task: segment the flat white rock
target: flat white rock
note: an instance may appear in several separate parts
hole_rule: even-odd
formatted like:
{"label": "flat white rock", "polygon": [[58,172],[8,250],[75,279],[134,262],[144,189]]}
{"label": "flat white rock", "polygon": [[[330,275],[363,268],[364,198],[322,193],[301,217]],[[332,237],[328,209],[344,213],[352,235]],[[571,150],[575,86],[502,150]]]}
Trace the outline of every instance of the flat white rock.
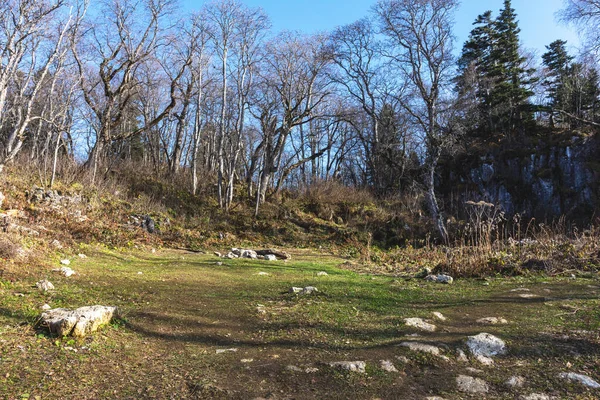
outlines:
{"label": "flat white rock", "polygon": [[556,397],[552,397],[546,394],[537,393],[533,393],[528,395],[523,395],[519,397],[519,400],[552,400]]}
{"label": "flat white rock", "polygon": [[490,325],[507,324],[508,322],[507,320],[501,317],[484,317],[486,318],[481,318],[476,321],[477,323],[486,325]]}
{"label": "flat white rock", "polygon": [[504,341],[497,337],[488,333],[481,333],[474,336],[470,336],[467,341],[467,345],[472,354],[476,356],[490,357],[506,353],[506,346]]}
{"label": "flat white rock", "polygon": [[36,283],[36,287],[40,290],[45,292],[50,290],[54,290],[55,288],[53,284],[47,280],[41,280]]}
{"label": "flat white rock", "polygon": [[329,363],[330,368],[331,367],[343,369],[352,372],[365,373],[366,371],[366,362],[362,361],[343,361],[341,362],[333,362]]}
{"label": "flat white rock", "polygon": [[399,345],[405,347],[406,347],[413,351],[416,351],[423,352],[438,356],[442,354],[440,348],[432,345],[416,342],[403,342]]}
{"label": "flat white rock", "polygon": [[562,373],[558,375],[560,378],[578,382],[584,385],[585,386],[596,389],[600,388],[600,384],[591,378],[585,375],[574,373]]}
{"label": "flat white rock", "polygon": [[463,392],[470,393],[487,393],[489,390],[488,384],[482,379],[463,375],[459,375],[456,379],[457,386],[458,390]]}
{"label": "flat white rock", "polygon": [[387,372],[398,372],[398,371],[394,365],[390,360],[380,360],[380,368]]}
{"label": "flat white rock", "polygon": [[70,265],[70,260],[66,259],[64,259],[59,262],[63,265],[68,265],[66,266]]}
{"label": "flat white rock", "polygon": [[435,325],[428,323],[422,319],[420,318],[405,318],[404,321],[407,326],[415,327],[416,328],[420,330],[429,332],[433,332],[437,329]]}
{"label": "flat white rock", "polygon": [[216,350],[216,354],[221,354],[231,352],[236,352],[239,350],[236,348],[229,348],[227,349],[218,349]]}
{"label": "flat white rock", "polygon": [[447,319],[442,313],[438,312],[433,312],[432,315],[436,318],[441,321],[446,321]]}

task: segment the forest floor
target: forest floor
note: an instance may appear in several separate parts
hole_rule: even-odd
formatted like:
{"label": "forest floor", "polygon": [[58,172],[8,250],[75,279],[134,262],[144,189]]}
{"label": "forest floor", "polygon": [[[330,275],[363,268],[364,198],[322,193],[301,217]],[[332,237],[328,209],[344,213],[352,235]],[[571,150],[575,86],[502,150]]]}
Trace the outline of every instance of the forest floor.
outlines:
{"label": "forest floor", "polygon": [[[422,399],[439,397],[447,400],[471,398],[512,399],[534,394],[563,399],[598,399],[600,391],[558,377],[563,372],[579,373],[600,381],[600,277],[595,273],[563,277],[532,276],[508,278],[459,279],[449,286],[403,276],[390,276],[353,272],[340,258],[297,250],[290,261],[224,260],[212,255],[173,250],[117,252],[95,247],[83,247],[86,258],[72,257],[70,266],[78,273],[68,278],[43,267],[31,267],[22,279],[12,280],[0,276],[0,399],[206,399],[210,398],[237,399]],[[97,304],[119,306],[120,318],[84,339],[53,337],[35,325],[43,304],[71,308]],[[494,365],[485,366],[471,356],[466,345],[467,337],[484,332],[492,334],[506,341],[507,353],[494,358]],[[459,374],[479,378],[487,382],[488,394],[461,392],[456,385]],[[408,317],[422,317],[438,327],[435,332],[424,332],[404,324]],[[399,344],[410,341],[431,344],[441,349],[439,355],[413,351]],[[328,365],[339,361],[365,361],[366,372],[351,372]],[[55,290],[43,293],[34,284],[44,278],[55,284]],[[292,287],[315,286],[319,291],[305,295],[289,293]],[[476,320],[486,317],[503,317],[507,324],[485,325]],[[523,387],[508,386],[505,382],[516,375],[524,378]],[[388,372],[380,367],[382,360],[390,361],[397,371]],[[468,361],[457,358],[459,348],[468,354]],[[446,320],[435,319],[433,312],[442,313]]]}

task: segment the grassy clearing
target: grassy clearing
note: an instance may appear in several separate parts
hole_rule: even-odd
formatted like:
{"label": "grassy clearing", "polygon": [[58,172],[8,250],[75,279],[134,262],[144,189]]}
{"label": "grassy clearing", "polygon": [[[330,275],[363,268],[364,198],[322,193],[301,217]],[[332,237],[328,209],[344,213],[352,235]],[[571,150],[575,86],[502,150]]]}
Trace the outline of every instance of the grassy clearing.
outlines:
{"label": "grassy clearing", "polygon": [[[292,261],[227,260],[218,266],[216,257],[180,251],[139,252],[119,253],[101,249],[86,248],[89,259],[73,259],[72,267],[79,273],[68,279],[48,270],[32,269],[24,280],[0,280],[0,396],[8,399],[186,398],[378,398],[419,399],[437,394],[447,399],[469,398],[456,392],[454,378],[469,366],[483,370],[480,376],[491,384],[490,398],[508,398],[539,391],[567,399],[594,399],[600,393],[558,380],[557,375],[563,371],[580,372],[600,381],[600,278],[592,273],[575,278],[518,277],[482,280],[462,279],[449,286],[376,274],[361,274],[337,267],[344,261],[335,257],[296,252]],[[95,304],[117,305],[123,313],[121,319],[86,339],[54,338],[32,328],[44,302],[56,307],[76,307]],[[468,365],[456,361],[455,348],[463,348],[467,336],[485,331],[506,339],[510,353],[498,359],[495,367],[485,367],[472,360]],[[414,353],[396,345],[410,339],[440,345],[450,362],[434,356]],[[411,337],[417,331],[404,325],[403,318],[420,317],[431,319],[439,328],[437,332]],[[367,375],[333,371],[325,362],[366,360]],[[510,321],[508,325],[482,326],[474,322],[480,317],[501,316]],[[524,389],[510,389],[503,384],[511,375],[523,375],[528,381]],[[57,289],[51,293],[39,293],[33,284],[44,277],[52,281]],[[319,293],[303,297],[287,292],[291,287],[317,286]],[[400,373],[387,373],[377,367],[382,359],[392,360]],[[434,310],[445,314],[447,321],[435,321],[431,315]],[[287,370],[289,364],[302,368],[302,372]],[[317,368],[318,372],[306,373],[306,368]],[[398,360],[396,356],[407,356],[408,362]],[[218,354],[222,349],[238,350]]]}

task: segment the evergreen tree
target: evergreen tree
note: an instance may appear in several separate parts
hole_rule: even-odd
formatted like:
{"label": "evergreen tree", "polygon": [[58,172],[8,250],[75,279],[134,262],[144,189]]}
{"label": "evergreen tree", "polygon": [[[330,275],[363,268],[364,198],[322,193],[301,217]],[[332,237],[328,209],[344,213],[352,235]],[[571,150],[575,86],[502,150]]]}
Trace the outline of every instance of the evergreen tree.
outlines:
{"label": "evergreen tree", "polygon": [[542,55],[543,62],[547,69],[546,75],[542,83],[546,88],[550,110],[550,123],[553,128],[557,119],[562,120],[560,114],[555,115],[556,110],[568,110],[570,102],[567,83],[571,69],[571,64],[573,57],[569,55],[566,49],[566,41],[561,40],[557,40],[546,46],[547,52]]}
{"label": "evergreen tree", "polygon": [[519,52],[519,29],[515,11],[511,6],[511,0],[504,0],[504,7],[497,18],[493,20],[491,10],[479,16],[474,23],[475,27],[471,32],[468,40],[463,47],[458,66],[461,72],[457,80],[457,89],[461,97],[468,96],[478,100],[476,129],[486,136],[506,134],[510,135],[526,124],[532,117],[531,108],[527,101],[533,93],[526,87],[535,82],[533,75],[534,70],[525,68],[525,59]]}

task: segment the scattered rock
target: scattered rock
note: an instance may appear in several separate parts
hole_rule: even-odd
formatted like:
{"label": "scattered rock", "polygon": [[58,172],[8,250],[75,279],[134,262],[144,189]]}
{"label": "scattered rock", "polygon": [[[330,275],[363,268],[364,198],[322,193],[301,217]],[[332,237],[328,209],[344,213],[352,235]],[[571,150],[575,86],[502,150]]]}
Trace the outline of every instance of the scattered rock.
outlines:
{"label": "scattered rock", "polygon": [[509,291],[513,292],[529,292],[530,290],[531,289],[524,288],[520,287],[522,288],[516,288]]}
{"label": "scattered rock", "polygon": [[328,273],[324,271],[321,271],[316,274],[319,277],[324,276],[328,276]]}
{"label": "scattered rock", "polygon": [[264,260],[271,261],[276,261],[277,259],[277,257],[275,255],[271,254],[266,254],[268,255],[264,255]]}
{"label": "scattered rock", "polygon": [[523,395],[519,397],[519,400],[553,400],[554,398],[555,397],[544,394],[534,393],[527,395]]}
{"label": "scattered rock", "polygon": [[82,259],[86,259],[87,257],[85,254],[81,253],[80,254],[79,252],[78,257]]}
{"label": "scattered rock", "polygon": [[309,367],[305,369],[305,372],[308,373],[315,373],[319,371],[319,369],[314,367]]}
{"label": "scattered rock", "polygon": [[251,363],[255,360],[253,359],[241,359],[240,362],[243,363]]}
{"label": "scattered rock", "polygon": [[508,322],[507,320],[501,317],[484,317],[486,318],[481,318],[476,321],[477,323],[486,325],[490,325],[507,324]]}
{"label": "scattered rock", "polygon": [[480,378],[475,378],[468,376],[463,375],[459,375],[456,379],[457,386],[459,391],[470,393],[487,393],[489,390],[488,384]]}
{"label": "scattered rock", "polygon": [[366,362],[362,361],[344,361],[340,362],[332,362],[328,364],[331,367],[346,370],[351,372],[364,373],[366,372]]}
{"label": "scattered rock", "polygon": [[490,357],[506,353],[506,346],[504,341],[499,338],[492,335],[488,333],[481,333],[474,336],[470,336],[467,341],[467,345],[472,354],[476,356]]}
{"label": "scattered rock", "polygon": [[304,371],[300,368],[296,366],[292,365],[288,365],[287,367],[286,365],[286,370],[293,372],[302,372]]}
{"label": "scattered rock", "polygon": [[42,306],[41,305],[41,309],[45,311],[49,310],[53,307],[49,306],[51,305],[45,304]]}
{"label": "scattered rock", "polygon": [[15,293],[14,295],[17,297],[25,297],[25,294],[21,293]]}
{"label": "scattered rock", "polygon": [[229,348],[227,349],[218,349],[216,350],[216,354],[221,354],[231,352],[236,352],[239,350],[236,348]]}
{"label": "scattered rock", "polygon": [[380,368],[387,372],[398,372],[398,371],[392,362],[388,360],[380,360]]}
{"label": "scattered rock", "polygon": [[410,361],[407,357],[403,356],[396,356],[395,358],[399,361],[405,364],[411,363],[410,362]]}
{"label": "scattered rock", "polygon": [[424,399],[428,400],[445,400],[444,398],[437,396],[429,396]]}
{"label": "scattered rock", "polygon": [[96,305],[92,306],[83,307],[73,310],[61,308],[50,310],[42,314],[39,322],[40,326],[47,327],[51,333],[61,336],[71,335],[77,337],[83,337],[90,333],[95,331],[101,326],[109,323],[113,317],[117,315],[117,307],[112,307]]}
{"label": "scattered rock", "polygon": [[223,262],[219,262],[221,261],[217,262],[216,261],[215,265],[220,266],[224,265],[223,264]]}
{"label": "scattered rock", "polygon": [[270,274],[266,272],[261,272],[263,271],[259,272],[258,271],[257,275],[262,276],[270,276]]}
{"label": "scattered rock", "polygon": [[432,315],[436,318],[441,321],[446,321],[447,319],[442,313],[438,312],[433,312]]}
{"label": "scattered rock", "polygon": [[471,373],[474,374],[481,374],[485,372],[482,370],[471,367],[467,367],[466,370]]}
{"label": "scattered rock", "polygon": [[407,326],[415,327],[416,328],[425,331],[429,332],[433,332],[437,329],[435,325],[425,322],[423,319],[419,318],[405,318],[404,321]]}
{"label": "scattered rock", "polygon": [[69,267],[62,267],[59,269],[55,269],[52,271],[57,272],[58,272],[65,276],[65,277],[69,277],[77,273]]}
{"label": "scattered rock", "polygon": [[49,244],[56,249],[60,249],[59,250],[63,248],[62,244],[57,240],[55,239]]}
{"label": "scattered rock", "polygon": [[292,293],[297,294],[308,295],[319,291],[318,290],[317,288],[312,286],[308,286],[303,288],[298,287],[294,287],[290,288],[289,292]]}
{"label": "scattered rock", "polygon": [[136,273],[139,275],[143,275],[143,272],[139,271]]}
{"label": "scattered rock", "polygon": [[215,250],[214,255],[220,258],[224,256],[220,253],[221,252],[216,251]]}
{"label": "scattered rock", "polygon": [[50,290],[54,290],[55,288],[53,284],[47,280],[41,280],[36,283],[36,287],[40,290],[45,292]]}
{"label": "scattered rock", "polygon": [[60,264],[63,265],[67,266],[71,264],[69,263],[71,263],[69,259],[64,259],[60,261]]}
{"label": "scattered rock", "polygon": [[596,389],[600,388],[600,384],[594,380],[589,377],[585,375],[574,373],[560,373],[559,376],[560,378],[578,382],[582,384],[587,387]]}
{"label": "scattered rock", "polygon": [[454,279],[451,276],[443,274],[438,274],[440,275],[428,275],[425,279],[428,281],[440,283],[445,284],[452,284]]}
{"label": "scattered rock", "polygon": [[403,342],[398,346],[408,347],[410,350],[415,351],[423,352],[438,356],[442,355],[441,354],[441,351],[439,347],[427,344],[416,342]]}
{"label": "scattered rock", "polygon": [[475,357],[477,361],[486,366],[490,366],[494,365],[494,362],[492,358],[481,355],[476,355]]}
{"label": "scattered rock", "polygon": [[229,259],[233,259],[240,258],[237,255],[231,252],[230,252],[224,257]]}
{"label": "scattered rock", "polygon": [[505,383],[505,385],[510,386],[508,387],[520,388],[524,386],[526,382],[525,378],[521,376],[512,376],[512,377],[508,379]]}

